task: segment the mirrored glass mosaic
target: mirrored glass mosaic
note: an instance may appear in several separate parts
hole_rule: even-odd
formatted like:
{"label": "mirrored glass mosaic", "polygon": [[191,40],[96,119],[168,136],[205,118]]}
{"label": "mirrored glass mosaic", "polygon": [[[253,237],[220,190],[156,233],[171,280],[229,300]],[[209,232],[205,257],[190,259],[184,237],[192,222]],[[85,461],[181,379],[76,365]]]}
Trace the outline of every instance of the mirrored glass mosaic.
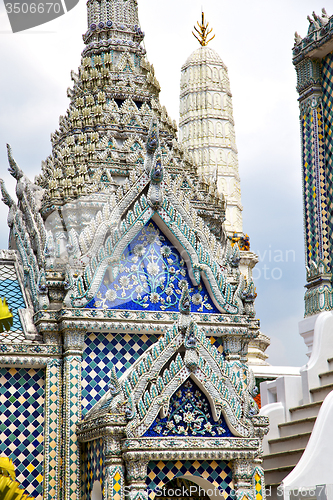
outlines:
{"label": "mirrored glass mosaic", "polygon": [[167,416],[164,418],[157,417],[148,431],[146,431],[145,436],[203,436],[210,437],[219,436],[228,437],[233,436],[228,427],[222,414],[218,421],[214,421],[208,399],[192,380],[187,380],[174,394],[171,399]]}

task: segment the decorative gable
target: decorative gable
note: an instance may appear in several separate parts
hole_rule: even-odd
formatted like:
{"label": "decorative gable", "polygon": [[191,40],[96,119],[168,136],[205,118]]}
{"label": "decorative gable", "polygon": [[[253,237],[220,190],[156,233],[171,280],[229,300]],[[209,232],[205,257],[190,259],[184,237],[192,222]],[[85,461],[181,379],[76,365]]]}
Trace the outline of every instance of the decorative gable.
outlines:
{"label": "decorative gable", "polygon": [[209,401],[205,395],[191,379],[188,379],[174,394],[171,398],[169,409],[167,416],[163,418],[157,417],[154,422],[144,435],[145,437],[187,436],[198,436],[211,437],[218,436],[231,437],[233,435],[229,429],[225,420],[222,415],[216,422],[213,418]]}

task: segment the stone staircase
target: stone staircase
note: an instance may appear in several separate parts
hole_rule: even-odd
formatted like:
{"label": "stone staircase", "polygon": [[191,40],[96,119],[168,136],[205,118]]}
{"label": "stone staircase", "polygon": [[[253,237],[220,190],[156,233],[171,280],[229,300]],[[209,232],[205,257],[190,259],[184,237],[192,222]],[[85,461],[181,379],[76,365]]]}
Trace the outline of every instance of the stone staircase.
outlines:
{"label": "stone staircase", "polygon": [[333,358],[327,359],[329,370],[319,375],[320,381],[320,386],[310,390],[312,402],[307,404],[301,405],[290,409],[290,421],[278,425],[280,437],[269,441],[270,454],[264,456],[263,466],[265,471],[265,481],[267,492],[267,497],[271,500],[281,499],[281,492],[279,496],[277,489],[283,480],[292,470],[298,462],[304,451],[310,437],[311,433],[322,403],[325,398],[333,389]]}

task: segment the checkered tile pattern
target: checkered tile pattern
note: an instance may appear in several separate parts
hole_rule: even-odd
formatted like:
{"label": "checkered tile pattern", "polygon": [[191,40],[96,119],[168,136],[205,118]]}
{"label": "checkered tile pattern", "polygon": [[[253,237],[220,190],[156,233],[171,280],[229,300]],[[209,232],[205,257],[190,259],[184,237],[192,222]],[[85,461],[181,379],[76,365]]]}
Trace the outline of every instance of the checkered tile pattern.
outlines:
{"label": "checkered tile pattern", "polygon": [[320,215],[322,230],[322,239],[319,248],[322,244],[322,257],[325,261],[329,260],[330,255],[329,244],[328,222],[329,212],[327,202],[327,174],[325,156],[324,128],[323,121],[323,112],[321,104],[317,109],[317,113],[316,134],[318,138],[316,148],[316,174],[318,179],[317,184],[318,184],[317,189],[320,193],[317,203],[320,208]]}
{"label": "checkered tile pattern", "polygon": [[91,407],[106,393],[110,379],[110,370],[113,365],[121,376],[147,348],[158,340],[158,337],[154,335],[108,334],[97,333],[99,334],[90,334],[86,337],[82,365],[82,413],[84,416]]}
{"label": "checkered tile pattern", "polygon": [[218,488],[222,491],[221,498],[228,500],[232,500],[231,493],[233,489],[232,474],[232,469],[231,462],[227,463],[223,461],[213,461],[198,462],[200,461],[184,461],[166,462],[162,461],[156,462],[151,461],[148,465],[148,473],[146,482],[149,490],[149,498],[152,500],[156,497],[154,490],[158,487],[160,488],[164,486],[171,480],[176,477],[183,476],[198,476],[203,478],[210,482],[212,486]]}
{"label": "checkered tile pattern", "polygon": [[16,476],[18,481],[28,493],[38,500],[42,500],[43,480],[43,459],[44,431],[44,371],[32,369],[0,368],[0,454],[12,458],[16,471]]}
{"label": "checkered tile pattern", "polygon": [[263,496],[262,485],[261,480],[261,476],[260,476],[257,471],[254,476],[254,480],[255,494],[256,495],[255,500],[262,500]]}
{"label": "checkered tile pattern", "polygon": [[[322,97],[323,103],[324,132],[325,140],[326,161],[327,183],[328,206],[332,206],[333,200],[333,55],[329,54],[323,59],[322,66],[322,89],[323,93]],[[330,232],[332,232],[333,226],[332,214],[328,214]]]}
{"label": "checkered tile pattern", "polygon": [[82,447],[81,461],[82,471],[81,479],[82,483],[82,500],[90,500],[94,482],[99,480],[103,488],[105,473],[104,455],[103,448],[103,439],[98,439],[93,441],[85,443]]}
{"label": "checkered tile pattern", "polygon": [[316,237],[312,233],[314,229],[312,221],[312,217],[315,212],[315,206],[313,198],[311,195],[314,187],[315,190],[314,181],[312,143],[313,143],[312,134],[312,110],[310,114],[304,114],[302,118],[302,132],[303,154],[303,174],[304,196],[304,206],[305,228],[307,263],[308,266],[314,256],[313,250],[316,251]]}
{"label": "checkered tile pattern", "polygon": [[303,165],[304,205],[306,250],[307,264],[309,266],[312,260],[316,261],[320,258],[329,259],[328,223],[327,192],[325,162],[325,152],[323,122],[321,105],[316,108],[310,110],[302,116]]}
{"label": "checkered tile pattern", "polygon": [[13,325],[9,332],[0,333],[0,342],[17,342],[25,340],[22,327],[17,310],[26,307],[20,286],[16,273],[14,265],[8,264],[0,264],[0,296],[3,300],[5,296],[8,307],[13,312]]}

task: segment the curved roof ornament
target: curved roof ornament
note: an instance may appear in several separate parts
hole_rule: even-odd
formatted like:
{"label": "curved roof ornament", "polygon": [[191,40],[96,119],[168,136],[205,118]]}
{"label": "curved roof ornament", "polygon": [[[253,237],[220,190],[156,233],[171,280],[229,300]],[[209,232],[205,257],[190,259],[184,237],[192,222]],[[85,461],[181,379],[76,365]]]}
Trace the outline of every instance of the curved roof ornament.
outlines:
{"label": "curved roof ornament", "polygon": [[158,148],[159,146],[159,125],[156,116],[153,116],[150,124],[148,134],[146,146],[148,155],[153,155]]}

